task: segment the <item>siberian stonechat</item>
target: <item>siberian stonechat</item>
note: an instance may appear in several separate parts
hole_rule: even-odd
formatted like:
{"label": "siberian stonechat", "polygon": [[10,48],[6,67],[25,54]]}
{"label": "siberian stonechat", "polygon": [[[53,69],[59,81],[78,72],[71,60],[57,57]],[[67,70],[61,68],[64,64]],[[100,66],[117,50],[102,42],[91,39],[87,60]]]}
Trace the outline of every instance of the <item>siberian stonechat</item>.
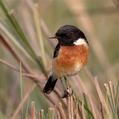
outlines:
{"label": "siberian stonechat", "polygon": [[89,48],[88,42],[84,34],[81,30],[74,26],[70,25],[65,25],[61,27],[60,27],[55,34],[55,36],[49,38],[54,38],[58,40],[58,43],[55,48],[53,57],[52,66],[52,74],[50,75],[48,80],[43,90],[43,92],[48,94],[53,90],[55,85],[57,81],[57,79],[61,79],[62,77],[74,75],[78,73],[87,62],[88,58],[88,46]]}

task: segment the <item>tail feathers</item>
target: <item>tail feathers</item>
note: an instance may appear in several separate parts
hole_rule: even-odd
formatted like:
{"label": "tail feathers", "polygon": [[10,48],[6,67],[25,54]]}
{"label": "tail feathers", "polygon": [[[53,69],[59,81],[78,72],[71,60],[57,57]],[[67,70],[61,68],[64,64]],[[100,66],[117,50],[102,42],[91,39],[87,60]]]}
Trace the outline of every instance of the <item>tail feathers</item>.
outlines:
{"label": "tail feathers", "polygon": [[56,77],[55,79],[54,76],[51,75],[48,80],[43,90],[43,92],[49,94],[54,88],[57,81]]}

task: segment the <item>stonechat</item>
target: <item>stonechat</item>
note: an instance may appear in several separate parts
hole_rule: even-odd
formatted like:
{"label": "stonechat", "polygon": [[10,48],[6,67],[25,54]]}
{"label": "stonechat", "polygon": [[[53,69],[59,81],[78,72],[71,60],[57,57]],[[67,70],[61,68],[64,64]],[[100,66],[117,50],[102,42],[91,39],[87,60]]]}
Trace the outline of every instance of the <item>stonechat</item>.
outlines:
{"label": "stonechat", "polygon": [[60,27],[55,34],[55,36],[50,38],[59,40],[58,41],[58,43],[55,48],[53,57],[52,62],[52,73],[49,77],[47,82],[44,87],[43,92],[48,94],[53,90],[58,79],[62,79],[63,77],[70,76],[77,74],[83,67],[87,62],[88,58],[88,54],[89,44],[83,32],[75,26],[69,25],[65,25],[61,27]]}

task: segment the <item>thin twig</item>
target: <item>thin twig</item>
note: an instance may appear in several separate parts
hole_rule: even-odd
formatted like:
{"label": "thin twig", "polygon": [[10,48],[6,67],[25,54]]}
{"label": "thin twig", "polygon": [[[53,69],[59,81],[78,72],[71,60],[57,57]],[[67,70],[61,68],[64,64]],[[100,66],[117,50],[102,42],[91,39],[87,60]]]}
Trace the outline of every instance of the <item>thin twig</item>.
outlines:
{"label": "thin twig", "polygon": [[14,66],[8,62],[2,59],[0,59],[0,63],[1,63],[14,70],[19,72],[19,69],[18,69]]}
{"label": "thin twig", "polygon": [[25,65],[22,60],[17,54],[11,45],[8,41],[9,40],[6,40],[0,33],[0,41],[8,50],[13,56],[17,61],[17,62],[21,62],[22,65],[24,70],[27,72],[30,72],[30,68],[29,70],[28,66]]}
{"label": "thin twig", "polygon": [[[0,59],[0,63],[4,64],[5,65],[11,69],[13,69],[15,71],[20,72],[20,70],[18,69],[10,63],[2,59]],[[36,76],[33,74],[27,73],[24,71],[22,71],[23,75],[23,76],[28,77],[35,80],[37,83],[37,80],[40,84],[40,81],[37,76]]]}
{"label": "thin twig", "polygon": [[[32,72],[30,68],[26,65],[27,64],[23,62],[20,56],[18,56],[16,52],[15,51],[15,50],[8,41],[9,40],[6,40],[0,33],[0,41],[8,50],[13,56],[17,61],[19,63],[20,61],[25,72],[26,73],[28,74],[23,74],[31,78],[28,79],[30,79],[37,84],[41,92],[42,92],[40,81],[40,79],[42,83],[42,80],[40,78],[34,77],[35,76],[31,75],[32,73],[30,72]],[[55,105],[55,100],[52,100],[52,97],[50,97],[46,95],[43,93],[47,100],[49,100],[49,102],[53,105]],[[58,99],[61,100],[59,97],[58,95]]]}

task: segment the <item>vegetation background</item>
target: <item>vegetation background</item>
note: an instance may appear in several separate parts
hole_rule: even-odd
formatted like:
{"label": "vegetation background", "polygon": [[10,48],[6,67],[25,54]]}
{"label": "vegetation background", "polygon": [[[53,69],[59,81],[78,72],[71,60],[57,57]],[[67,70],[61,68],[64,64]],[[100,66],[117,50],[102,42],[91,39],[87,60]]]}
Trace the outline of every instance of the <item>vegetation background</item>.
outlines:
{"label": "vegetation background", "polygon": [[[119,119],[119,82],[118,84],[119,76],[119,0],[50,0],[0,0],[0,119],[47,119],[115,119]],[[58,82],[57,86],[54,92],[49,95],[45,95],[42,93],[42,89],[46,81],[47,77],[51,70],[52,54],[56,41],[47,39],[49,36],[53,36],[57,29],[64,24],[70,24],[74,25],[78,27],[85,33],[90,45],[90,54],[89,61],[86,67],[76,76],[71,77],[68,81],[68,86],[69,90],[73,90],[73,95],[66,99],[60,99],[63,92],[61,89],[60,82]]]}

